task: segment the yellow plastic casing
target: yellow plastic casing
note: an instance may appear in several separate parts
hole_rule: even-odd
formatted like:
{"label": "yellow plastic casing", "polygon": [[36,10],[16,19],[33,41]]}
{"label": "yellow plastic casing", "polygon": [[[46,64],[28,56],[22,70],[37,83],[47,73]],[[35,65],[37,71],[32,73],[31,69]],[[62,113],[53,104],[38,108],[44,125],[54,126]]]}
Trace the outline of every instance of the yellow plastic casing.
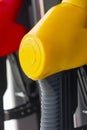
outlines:
{"label": "yellow plastic casing", "polygon": [[87,9],[87,0],[63,0],[62,3],[65,2],[67,2],[81,8],[86,9]]}
{"label": "yellow plastic casing", "polygon": [[[70,69],[78,67],[83,65],[87,63],[87,29],[86,31],[87,19],[86,8],[87,0],[78,0],[77,4],[75,1],[77,0],[63,0],[62,3],[50,9],[38,23],[33,27],[31,31],[24,36],[21,43],[19,51],[19,57],[21,66],[25,73],[28,77],[34,80],[37,80],[42,79],[48,76],[61,71]],[[85,1],[81,3],[80,1]]]}

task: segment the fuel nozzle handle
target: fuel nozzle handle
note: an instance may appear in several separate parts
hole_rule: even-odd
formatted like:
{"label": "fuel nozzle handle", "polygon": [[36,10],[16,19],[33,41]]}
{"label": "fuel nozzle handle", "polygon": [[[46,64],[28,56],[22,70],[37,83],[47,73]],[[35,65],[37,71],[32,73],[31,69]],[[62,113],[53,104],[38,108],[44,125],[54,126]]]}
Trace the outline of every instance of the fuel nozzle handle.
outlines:
{"label": "fuel nozzle handle", "polygon": [[[58,79],[58,72],[69,69],[78,67],[87,63],[87,42],[86,17],[87,19],[86,12],[86,8],[85,4],[87,3],[87,0],[75,0],[63,0],[62,3],[50,9],[45,15],[35,26],[30,32],[26,34],[22,40],[19,51],[19,57],[21,66],[25,73],[28,77],[34,80],[38,80],[41,91],[41,126],[40,130],[63,130],[63,122],[62,103],[62,95],[61,78],[60,74]],[[85,1],[83,2],[81,4],[81,1]]]}
{"label": "fuel nozzle handle", "polygon": [[61,4],[58,5],[51,8],[35,26],[33,27],[31,31],[24,36],[21,43],[19,51],[19,55],[20,63],[26,75],[30,78],[34,80],[42,79],[46,77],[61,71],[70,69],[78,67],[83,65],[87,63],[87,32],[86,28],[87,24],[86,20],[87,18],[87,13],[86,8],[87,0],[63,0]]}
{"label": "fuel nozzle handle", "polygon": [[0,0],[0,57],[2,57],[8,55],[17,51],[18,51],[19,47],[19,45],[23,36],[27,33],[27,29],[22,25],[17,22],[17,18],[21,8],[22,8],[22,5],[24,0]]}

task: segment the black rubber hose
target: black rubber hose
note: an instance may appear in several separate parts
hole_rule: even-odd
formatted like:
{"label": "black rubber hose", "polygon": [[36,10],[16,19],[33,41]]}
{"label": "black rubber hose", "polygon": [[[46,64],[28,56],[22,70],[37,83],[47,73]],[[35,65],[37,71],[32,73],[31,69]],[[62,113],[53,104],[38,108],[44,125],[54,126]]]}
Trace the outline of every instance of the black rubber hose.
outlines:
{"label": "black rubber hose", "polygon": [[3,102],[3,97],[7,87],[7,83],[6,70],[6,57],[0,57],[0,130],[4,130],[4,115]]}
{"label": "black rubber hose", "polygon": [[41,92],[41,124],[40,128],[41,126],[40,130],[63,130],[62,125],[63,118],[62,115],[62,95],[61,78],[59,74],[55,74],[55,75],[49,77],[45,79],[39,81],[39,84]]}
{"label": "black rubber hose", "polygon": [[3,99],[0,99],[0,130],[4,130],[4,116],[3,103]]}

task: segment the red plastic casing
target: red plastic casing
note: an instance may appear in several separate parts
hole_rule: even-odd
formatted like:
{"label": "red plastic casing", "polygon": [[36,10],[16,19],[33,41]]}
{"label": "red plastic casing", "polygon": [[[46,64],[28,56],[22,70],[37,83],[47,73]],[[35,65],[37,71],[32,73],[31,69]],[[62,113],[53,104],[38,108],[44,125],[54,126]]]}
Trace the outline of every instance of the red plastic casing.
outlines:
{"label": "red plastic casing", "polygon": [[18,15],[23,3],[23,0],[0,0],[0,57],[5,56],[11,53],[16,52],[19,48],[20,43],[22,38],[27,31],[27,29],[23,26],[17,23],[16,20]]}

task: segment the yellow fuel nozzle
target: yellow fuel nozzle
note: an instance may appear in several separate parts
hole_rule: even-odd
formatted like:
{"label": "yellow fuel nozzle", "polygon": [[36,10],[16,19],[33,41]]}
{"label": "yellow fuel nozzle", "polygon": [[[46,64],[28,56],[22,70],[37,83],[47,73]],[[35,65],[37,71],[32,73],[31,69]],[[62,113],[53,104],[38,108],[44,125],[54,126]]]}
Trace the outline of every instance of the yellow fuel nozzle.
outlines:
{"label": "yellow fuel nozzle", "polygon": [[62,3],[65,2],[69,3],[76,6],[87,10],[87,0],[63,0]]}
{"label": "yellow fuel nozzle", "polygon": [[42,79],[48,76],[61,71],[66,70],[73,68],[75,68],[83,65],[87,63],[87,32],[86,28],[87,24],[87,15],[86,8],[87,0],[64,0],[62,3],[50,9],[45,15],[36,25],[30,32],[26,34],[22,40],[19,51],[19,57],[21,66],[25,73],[28,77],[34,80]]}

